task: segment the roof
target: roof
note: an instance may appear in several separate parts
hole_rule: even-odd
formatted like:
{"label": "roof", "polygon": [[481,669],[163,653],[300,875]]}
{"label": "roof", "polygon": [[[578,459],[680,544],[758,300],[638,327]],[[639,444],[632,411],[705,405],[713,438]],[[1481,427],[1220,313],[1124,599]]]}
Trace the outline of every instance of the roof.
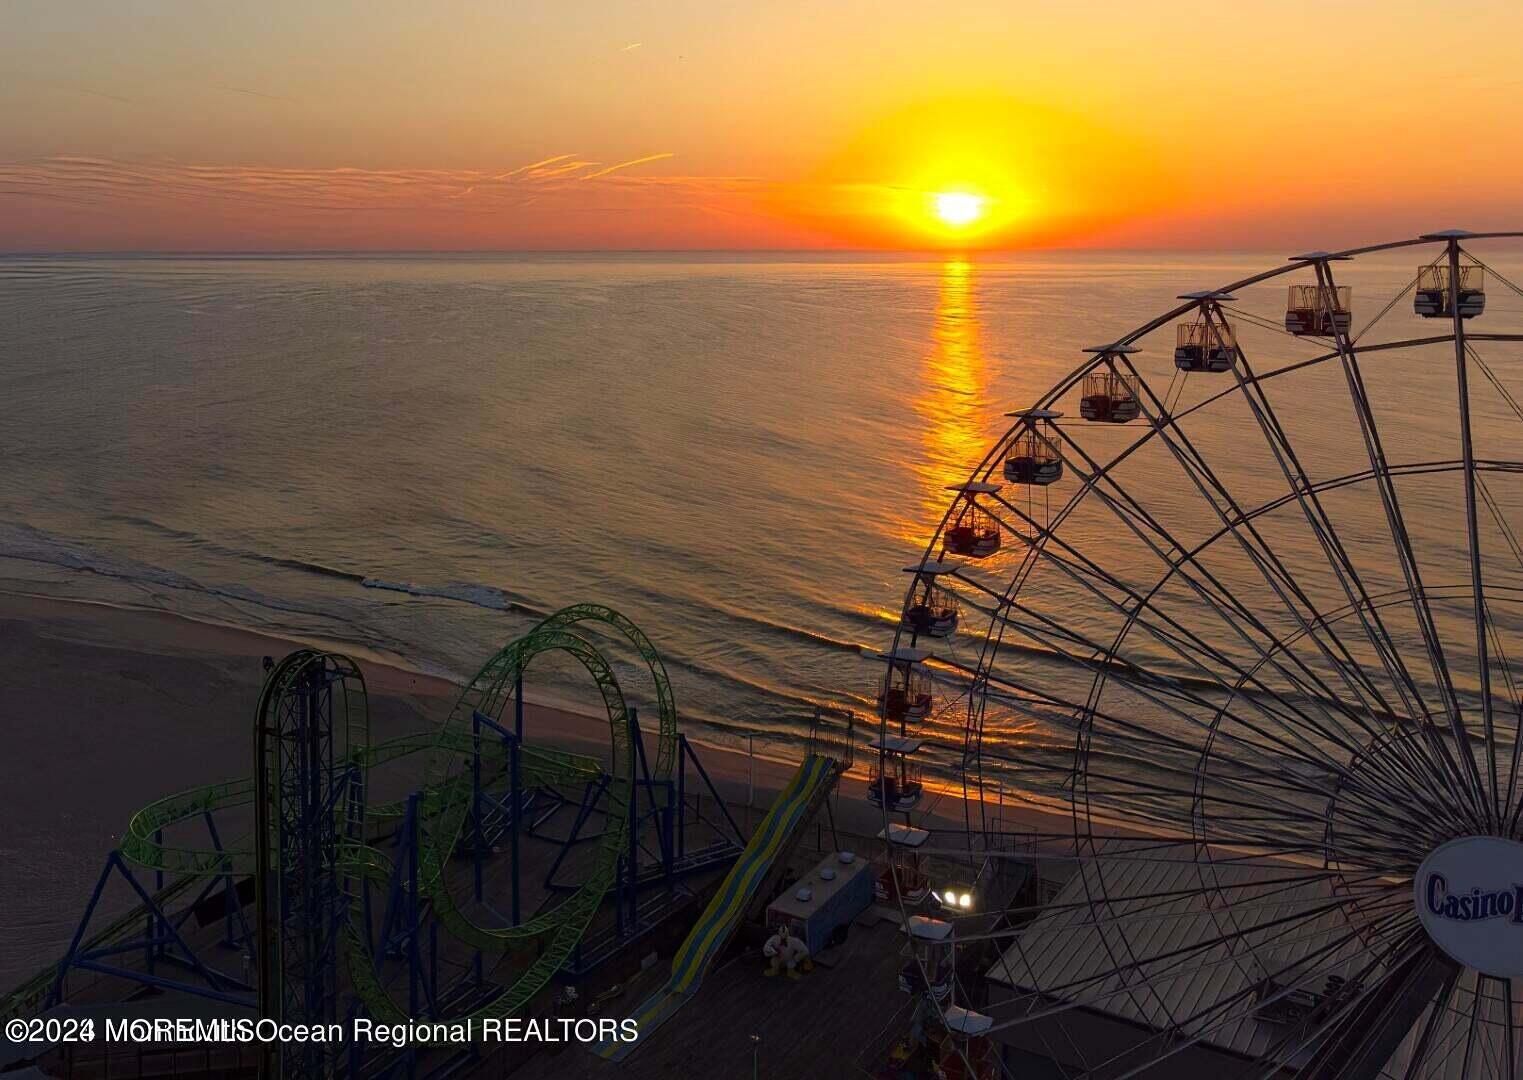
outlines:
{"label": "roof", "polygon": [[913,937],[931,941],[943,941],[951,934],[952,928],[951,924],[943,920],[920,915],[911,915],[908,920],[908,933]]}
{"label": "roof", "polygon": [[902,736],[889,735],[887,736],[876,736],[868,742],[871,749],[885,750],[894,753],[912,754],[919,751],[925,745],[923,740]]}
{"label": "roof", "polygon": [[[803,920],[808,919],[857,878],[872,873],[872,864],[866,859],[854,859],[849,862],[841,862],[840,853],[831,853],[809,872],[799,878],[795,885],[768,904],[767,915],[780,915]],[[806,888],[809,892],[809,899],[801,899],[799,894]]]}
{"label": "roof", "polygon": [[[1337,907],[1322,911],[1333,895],[1330,884],[1321,878],[1285,886],[1286,870],[1305,870],[1290,864],[1197,863],[1173,854],[1086,860],[1045,911],[1023,930],[988,973],[990,979],[1018,990],[1035,991],[1159,1030],[1171,1026],[1171,1018],[1188,1018],[1205,1011],[1205,1018],[1183,1030],[1221,1048],[1257,1058],[1285,1037],[1285,1027],[1258,1019],[1246,1004],[1232,1010],[1237,1017],[1227,1022],[1209,1007],[1251,991],[1271,974],[1261,962],[1271,956],[1274,970],[1324,949],[1311,973],[1352,977],[1360,951],[1356,944],[1332,944],[1349,933],[1346,918]],[[1299,911],[1309,912],[1288,934],[1285,920]],[[1222,901],[1228,897],[1240,901],[1235,908]]]}
{"label": "roof", "polygon": [[959,1006],[948,1006],[943,1013],[943,1019],[948,1029],[962,1035],[972,1037],[984,1034],[992,1027],[993,1021],[991,1017]]}
{"label": "roof", "polygon": [[953,573],[958,569],[958,565],[950,562],[934,560],[927,560],[923,563],[904,567],[904,571],[909,573],[929,575],[939,575],[945,573]]}
{"label": "roof", "polygon": [[881,840],[885,838],[885,831],[889,840],[893,843],[912,848],[920,848],[929,838],[930,834],[927,830],[905,825],[890,823],[886,829],[878,832],[876,838]]}
{"label": "roof", "polygon": [[1063,412],[1041,408],[1031,408],[1007,413],[1006,416],[1038,420],[1054,420],[1063,416]]}

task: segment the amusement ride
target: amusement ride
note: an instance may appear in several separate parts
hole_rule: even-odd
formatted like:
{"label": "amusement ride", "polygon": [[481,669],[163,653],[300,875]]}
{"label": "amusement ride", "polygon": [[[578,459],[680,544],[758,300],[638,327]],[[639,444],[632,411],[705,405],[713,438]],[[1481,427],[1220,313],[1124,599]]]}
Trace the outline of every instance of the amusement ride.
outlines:
{"label": "amusement ride", "polygon": [[[901,906],[911,962],[904,978],[941,1028],[944,1076],[1020,1076],[1008,1047],[1043,1058],[1056,1076],[1515,1077],[1523,974],[1523,643],[1523,404],[1518,401],[1523,285],[1503,270],[1520,234],[1451,231],[1337,252],[1318,251],[1201,292],[1101,346],[1012,420],[977,467],[950,491],[946,512],[910,575],[900,616],[883,653],[868,799],[882,811],[886,895]],[[1013,864],[1035,869],[1022,889],[1008,878]]]}

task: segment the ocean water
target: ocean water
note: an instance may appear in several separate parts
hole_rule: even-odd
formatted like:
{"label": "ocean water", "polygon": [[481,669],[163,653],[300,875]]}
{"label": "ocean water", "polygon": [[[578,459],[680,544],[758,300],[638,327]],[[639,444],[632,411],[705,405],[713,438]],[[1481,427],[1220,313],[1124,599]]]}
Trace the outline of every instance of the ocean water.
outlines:
{"label": "ocean water", "polygon": [[[575,601],[607,602],[642,625],[666,659],[686,729],[704,740],[735,743],[751,733],[786,744],[801,733],[789,716],[820,702],[871,710],[882,666],[870,657],[891,641],[908,578],[951,496],[1010,421],[1085,358],[1081,349],[1113,338],[1176,304],[1175,297],[1280,263],[1279,254],[1095,253],[988,258],[729,256],[4,257],[0,274],[0,588],[140,606],[355,648],[463,679],[546,612]],[[1428,440],[1451,456],[1453,424],[1432,403],[1454,395],[1452,345],[1374,387],[1394,442]],[[1311,377],[1280,401],[1313,469],[1331,476],[1363,459],[1344,393]],[[1197,418],[1197,444],[1231,483],[1279,482],[1242,415]],[[1187,535],[1211,521],[1168,460],[1138,460],[1134,491]],[[1073,518],[1065,533],[1121,575],[1145,561],[1134,538],[1105,517]],[[1394,293],[1414,270],[1400,253],[1350,265],[1345,277],[1364,295]],[[1425,504],[1421,528],[1454,579],[1454,519],[1442,501]],[[576,700],[586,694],[573,671],[547,664],[528,692]],[[1056,760],[1070,743],[1059,717],[1011,713],[1011,733],[1045,731]],[[1255,347],[1265,367],[1321,351],[1265,329]],[[1478,406],[1489,447],[1509,445],[1516,419],[1499,398]],[[1322,554],[1289,525],[1275,537],[1290,566],[1313,572]],[[1349,503],[1352,546],[1383,536],[1378,503]],[[1495,343],[1486,354],[1523,395],[1515,343]],[[1282,282],[1242,297],[1271,321],[1283,313]],[[1487,327],[1518,326],[1516,298],[1495,288]],[[1171,372],[1172,335],[1142,353],[1161,387]],[[1057,616],[1085,627],[1083,598],[1046,593]],[[1010,549],[977,571],[1008,585],[1020,562]],[[1423,333],[1407,301],[1381,333]],[[975,652],[984,629],[966,615],[956,647]],[[1208,376],[1179,389],[1184,405],[1206,395]],[[1246,570],[1223,567],[1224,580],[1248,589]],[[1504,507],[1523,499],[1497,481]]]}

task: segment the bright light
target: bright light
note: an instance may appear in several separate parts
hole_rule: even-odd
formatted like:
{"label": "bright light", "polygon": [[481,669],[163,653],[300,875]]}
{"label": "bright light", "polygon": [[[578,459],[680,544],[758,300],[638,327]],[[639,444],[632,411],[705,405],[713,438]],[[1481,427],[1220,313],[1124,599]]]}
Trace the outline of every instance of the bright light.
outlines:
{"label": "bright light", "polygon": [[962,227],[971,224],[983,215],[986,201],[984,197],[963,192],[943,192],[935,195],[933,199],[934,212],[943,223],[955,227]]}
{"label": "bright light", "polygon": [[958,902],[960,907],[966,909],[970,907],[972,899],[971,894],[964,892],[960,897]]}

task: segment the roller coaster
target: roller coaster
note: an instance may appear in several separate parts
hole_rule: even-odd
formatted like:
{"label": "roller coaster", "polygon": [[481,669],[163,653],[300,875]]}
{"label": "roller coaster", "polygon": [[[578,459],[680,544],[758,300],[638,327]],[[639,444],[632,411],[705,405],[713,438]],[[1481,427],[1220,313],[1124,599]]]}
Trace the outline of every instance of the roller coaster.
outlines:
{"label": "roller coaster", "polygon": [[[556,979],[585,972],[661,919],[661,900],[641,900],[681,876],[734,862],[744,840],[678,725],[665,665],[649,640],[631,621],[607,607],[586,604],[561,609],[497,652],[469,682],[439,729],[376,742],[370,739],[368,697],[359,666],[343,655],[303,648],[268,666],[255,715],[253,776],[179,792],[139,810],[104,867],[66,954],[0,1003],[0,1015],[34,1015],[81,995],[81,980],[119,980],[245,1008],[290,1023],[333,1023],[361,1015],[390,1024],[478,1021],[518,1015]],[[550,653],[573,659],[592,677],[608,719],[611,754],[603,759],[524,744],[524,677],[531,664]],[[431,1047],[426,1035],[401,1048],[313,1043],[269,1044],[261,1075],[302,1077],[418,1075],[423,1054],[431,1074],[477,1052],[473,1047]],[[526,916],[520,887],[522,841],[559,810],[575,806],[575,820],[546,878],[547,897]],[[657,722],[652,752],[610,662],[580,627],[613,634],[636,653],[654,687]],[[722,816],[707,847],[687,851],[685,777],[691,763]],[[371,770],[406,758],[423,762],[422,783],[403,800],[371,801]],[[105,888],[114,876],[125,880],[139,903],[125,915],[89,933]],[[233,974],[211,956],[204,927],[220,921],[222,954],[242,956],[243,970]],[[554,882],[569,854],[590,846],[574,886]],[[240,814],[254,825],[241,839],[223,843],[225,818]],[[509,911],[497,912],[486,877],[500,890],[505,847]],[[616,918],[592,949],[594,920],[611,898]],[[641,864],[647,830],[660,853]],[[206,841],[168,840],[204,826]],[[440,983],[441,958],[461,976]],[[585,834],[595,813],[603,827]],[[563,794],[581,788],[580,802]]]}

